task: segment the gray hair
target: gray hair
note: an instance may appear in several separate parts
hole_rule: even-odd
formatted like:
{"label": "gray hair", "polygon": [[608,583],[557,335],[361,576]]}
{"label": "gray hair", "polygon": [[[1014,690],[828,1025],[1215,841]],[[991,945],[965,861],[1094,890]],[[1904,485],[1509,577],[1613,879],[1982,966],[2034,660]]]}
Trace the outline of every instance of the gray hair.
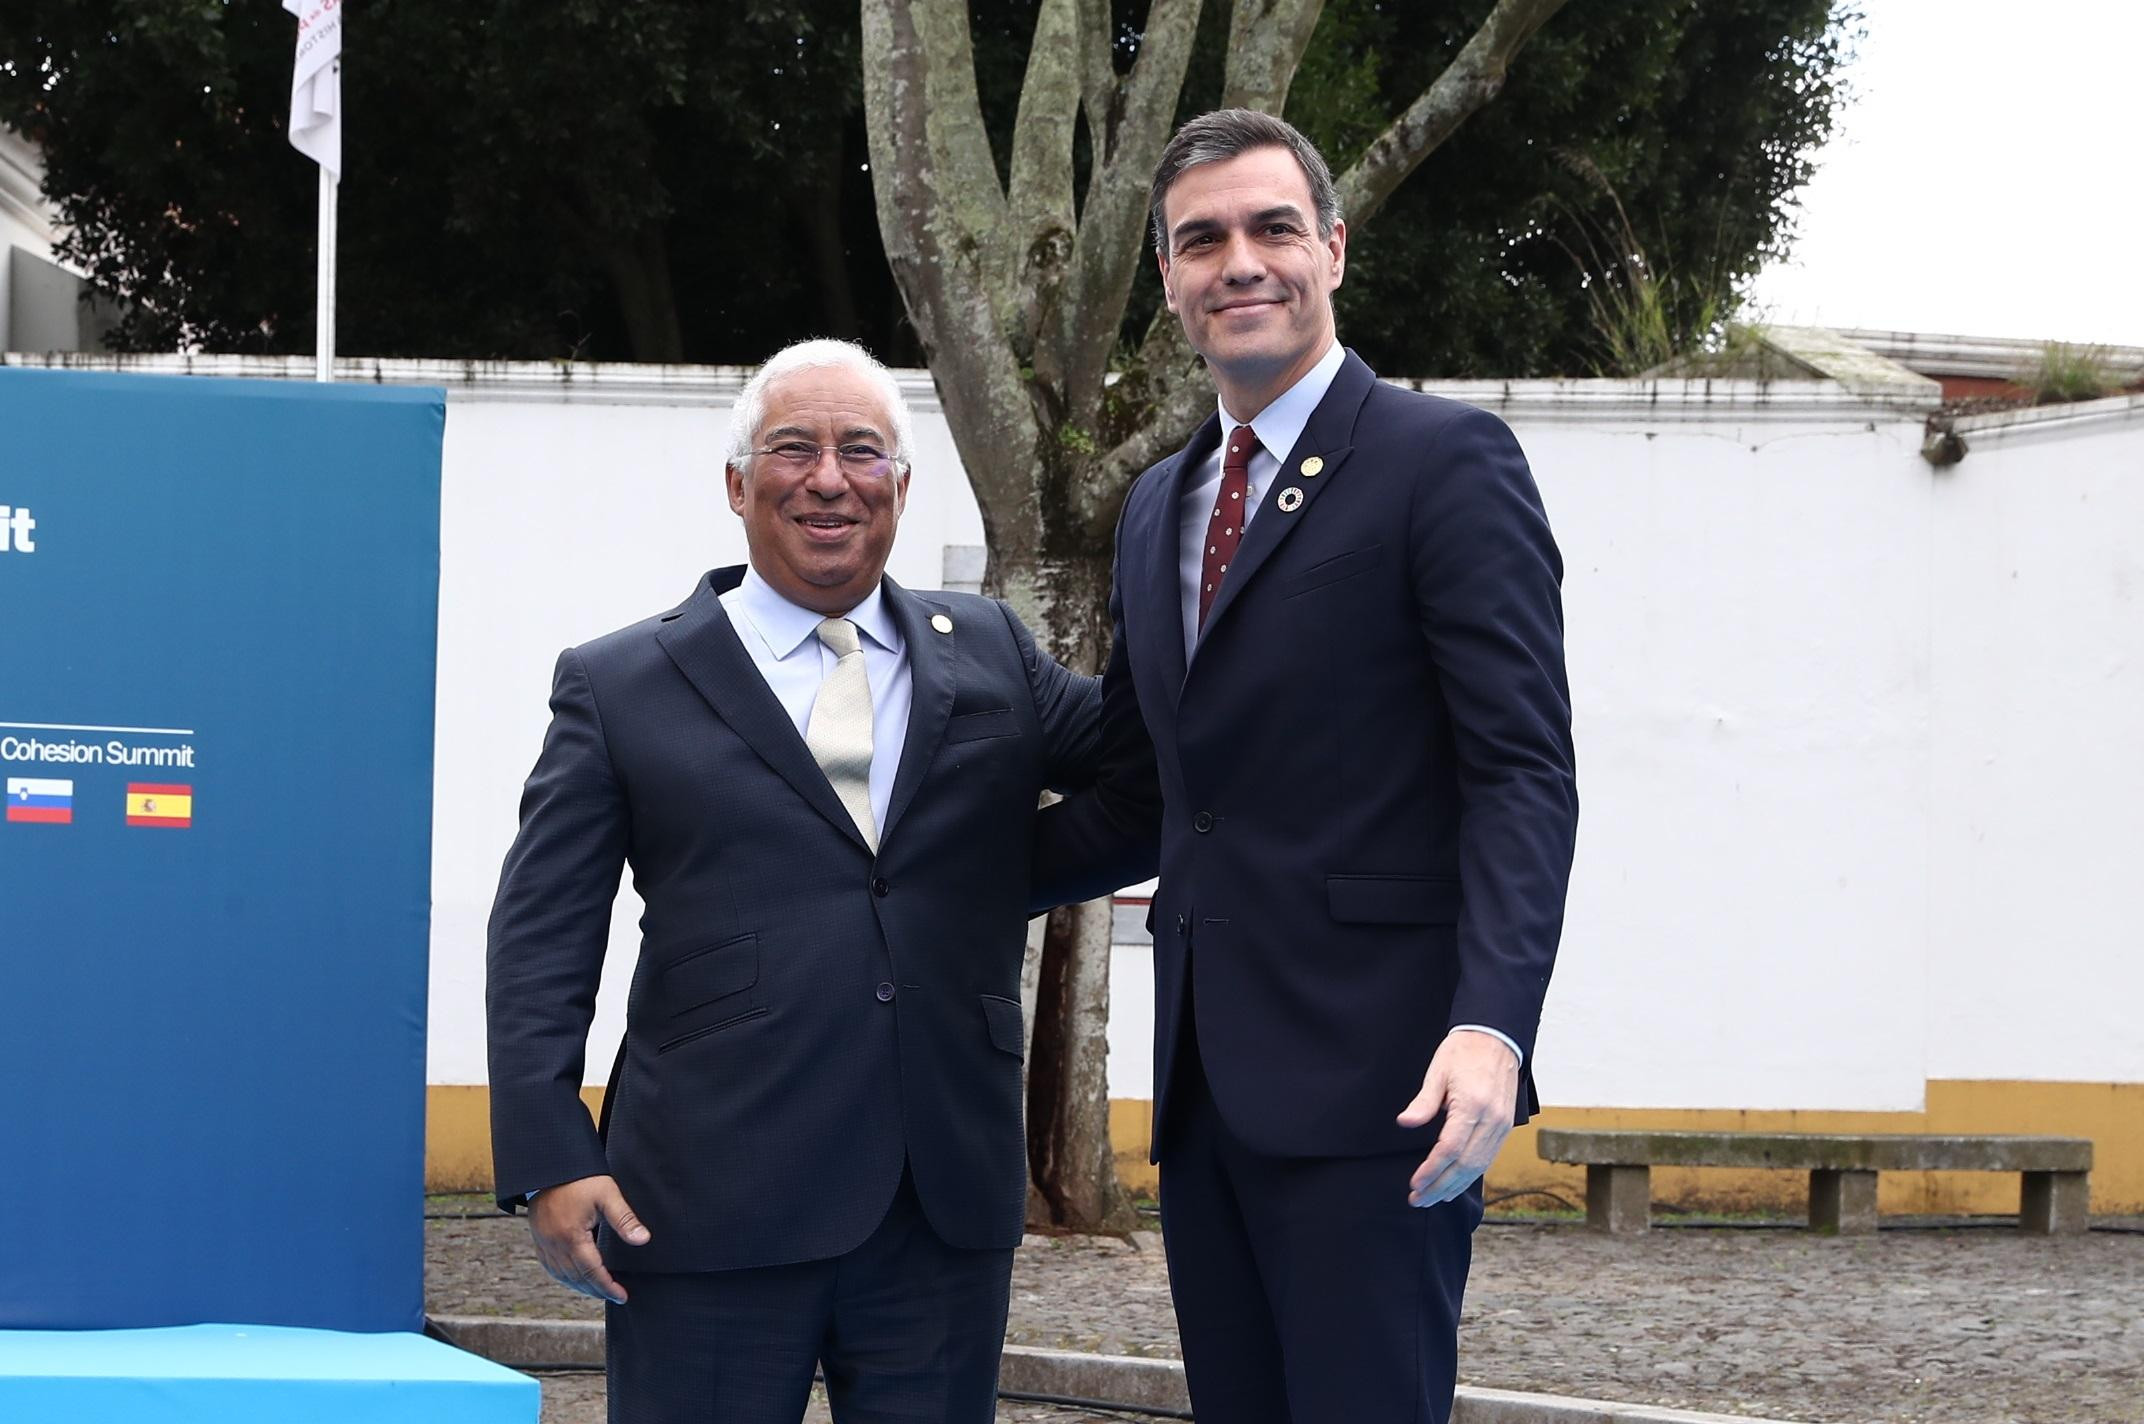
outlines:
{"label": "gray hair", "polygon": [[905,461],[911,457],[914,443],[910,415],[895,376],[862,346],[845,340],[818,338],[796,342],[776,353],[747,380],[732,411],[728,463],[743,469],[756,443],[759,427],[766,414],[766,393],[772,382],[806,369],[842,368],[864,376],[879,392],[893,426],[891,433],[895,448],[889,453]]}
{"label": "gray hair", "polygon": [[1279,147],[1292,154],[1307,180],[1320,237],[1328,239],[1341,216],[1337,195],[1328,165],[1311,141],[1281,118],[1255,110],[1237,108],[1212,111],[1186,122],[1169,141],[1158,163],[1150,191],[1150,217],[1153,239],[1159,252],[1167,253],[1163,209],[1165,197],[1176,179],[1190,167],[1228,160],[1258,148]]}

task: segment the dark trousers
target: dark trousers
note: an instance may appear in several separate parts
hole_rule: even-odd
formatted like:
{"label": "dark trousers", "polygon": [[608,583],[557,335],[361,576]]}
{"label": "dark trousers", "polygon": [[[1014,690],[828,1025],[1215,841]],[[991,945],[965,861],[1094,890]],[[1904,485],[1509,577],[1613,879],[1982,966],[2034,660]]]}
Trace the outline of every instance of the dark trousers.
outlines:
{"label": "dark trousers", "polygon": [[995,1418],[995,1389],[1008,1305],[1012,1250],[974,1251],[949,1247],[931,1230],[906,1172],[887,1216],[865,1243],[837,1259],[704,1274],[617,1273],[630,1301],[606,1309],[610,1424],[797,1424],[806,1405],[816,1363],[823,1366],[833,1416],[841,1424],[988,1424]]}
{"label": "dark trousers", "polygon": [[1181,1038],[1160,1167],[1161,1218],[1190,1396],[1199,1424],[1446,1424],[1456,1383],[1457,1332],[1473,1232],[1483,1212],[1480,1183],[1452,1202],[1425,1209],[1407,1205],[1408,1181],[1422,1154],[1352,1158],[1272,1158],[1250,1152],[1228,1131],[1213,1102],[1190,1031]]}

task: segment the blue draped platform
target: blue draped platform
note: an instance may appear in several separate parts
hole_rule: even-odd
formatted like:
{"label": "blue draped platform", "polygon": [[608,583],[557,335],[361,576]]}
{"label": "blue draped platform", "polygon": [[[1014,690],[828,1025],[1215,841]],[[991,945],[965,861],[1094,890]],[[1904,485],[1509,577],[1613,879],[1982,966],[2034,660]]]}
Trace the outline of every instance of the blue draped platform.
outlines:
{"label": "blue draped platform", "polygon": [[0,1424],[344,1424],[535,1424],[537,1383],[422,1337],[425,1064],[433,725],[443,391],[0,368],[0,528],[0,1040],[0,1222]]}
{"label": "blue draped platform", "polygon": [[0,1421],[64,1421],[68,1424],[435,1424],[530,1424],[539,1410],[537,1381],[422,1336],[400,1333],[367,1334],[268,1326],[197,1325],[141,1330],[0,1331]]}

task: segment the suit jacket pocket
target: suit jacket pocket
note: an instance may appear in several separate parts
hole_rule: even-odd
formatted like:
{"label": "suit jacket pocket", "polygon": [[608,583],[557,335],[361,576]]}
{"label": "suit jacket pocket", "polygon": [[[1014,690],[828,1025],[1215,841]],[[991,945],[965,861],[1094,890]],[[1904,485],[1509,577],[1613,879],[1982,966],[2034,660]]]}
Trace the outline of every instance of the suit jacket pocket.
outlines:
{"label": "suit jacket pocket", "polygon": [[1024,1057],[1024,1028],[1022,1007],[1018,1001],[984,993],[980,998],[989,1038],[994,1047],[1017,1058]]}
{"label": "suit jacket pocket", "polygon": [[759,952],[756,934],[744,934],[688,954],[667,966],[661,973],[659,1000],[673,1019],[754,987],[759,976]]}
{"label": "suit jacket pocket", "polygon": [[1334,556],[1290,576],[1282,583],[1283,598],[1291,598],[1362,573],[1376,566],[1382,556],[1382,545],[1373,545]]}
{"label": "suit jacket pocket", "polygon": [[1347,923],[1456,925],[1462,902],[1460,881],[1453,877],[1393,875],[1330,875],[1327,881],[1330,914],[1335,921]]}
{"label": "suit jacket pocket", "polygon": [[1013,709],[1006,707],[952,715],[947,724],[945,741],[951,743],[1015,735],[1020,730]]}
{"label": "suit jacket pocket", "polygon": [[674,1050],[745,1022],[762,1019],[768,1016],[769,1010],[764,1007],[746,1009],[671,1038],[659,1044],[656,1051],[659,1056],[668,1054]]}

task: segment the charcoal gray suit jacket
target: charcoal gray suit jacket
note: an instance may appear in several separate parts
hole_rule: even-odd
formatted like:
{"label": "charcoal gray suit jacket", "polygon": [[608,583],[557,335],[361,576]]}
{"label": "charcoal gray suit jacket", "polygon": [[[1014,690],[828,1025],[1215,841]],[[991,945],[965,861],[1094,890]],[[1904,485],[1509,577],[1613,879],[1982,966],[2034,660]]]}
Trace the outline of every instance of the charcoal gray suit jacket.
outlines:
{"label": "charcoal gray suit jacket", "polygon": [[[870,851],[735,632],[717,595],[738,584],[742,567],[713,571],[678,608],[563,653],[556,668],[550,728],[521,802],[521,828],[506,860],[489,930],[487,1001],[496,1188],[503,1206],[543,1187],[607,1171],[653,1236],[638,1249],[599,1234],[607,1261],[639,1270],[701,1271],[830,1258],[858,1246],[882,1218],[906,1165],[931,1226],[956,1247],[1011,1248],[1021,1236],[1025,1199],[1019,986],[1038,790],[1077,790],[1096,776],[1098,685],[1055,664],[1003,604],[970,595],[884,590],[910,659],[914,703],[878,853]],[[588,1031],[622,868],[646,904],[621,1053],[611,1079],[602,1136],[579,1099]],[[1151,848],[1125,840],[1053,869],[1052,884],[1064,895],[1093,896],[1151,873]]]}

